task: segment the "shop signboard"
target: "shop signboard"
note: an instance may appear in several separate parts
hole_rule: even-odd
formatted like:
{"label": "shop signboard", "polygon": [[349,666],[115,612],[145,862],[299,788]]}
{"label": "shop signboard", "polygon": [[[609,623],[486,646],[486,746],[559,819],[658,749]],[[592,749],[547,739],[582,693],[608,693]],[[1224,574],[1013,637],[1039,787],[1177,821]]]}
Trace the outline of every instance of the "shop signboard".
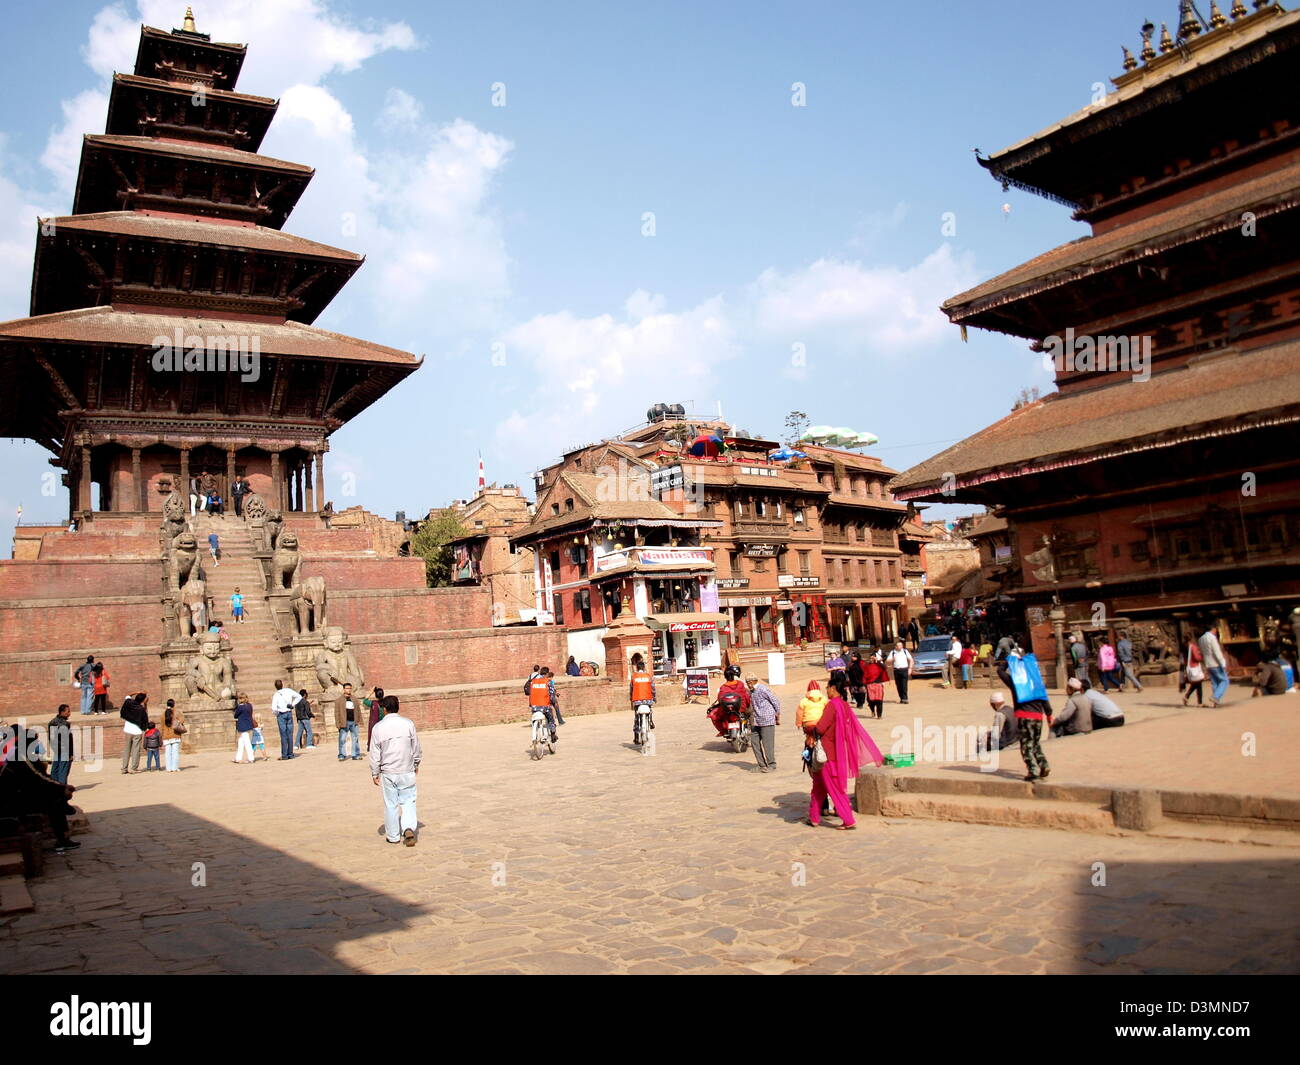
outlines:
{"label": "shop signboard", "polygon": [[672,622],[668,624],[667,631],[672,632],[692,632],[717,629],[717,621],[707,620],[702,621],[682,622]]}
{"label": "shop signboard", "polygon": [[747,557],[768,558],[774,558],[778,556],[780,549],[780,545],[776,544],[751,543],[746,545],[745,553]]}
{"label": "shop signboard", "polygon": [[783,588],[798,587],[817,587],[819,584],[819,579],[814,576],[798,576],[790,574],[779,574],[777,580],[778,586]]}
{"label": "shop signboard", "polygon": [[685,673],[685,680],[686,696],[691,697],[709,697],[709,677],[707,669],[688,669]]}
{"label": "shop signboard", "polygon": [[719,589],[729,589],[746,588],[749,584],[749,578],[727,578],[723,579],[719,578],[716,582]]}
{"label": "shop signboard", "polygon": [[723,599],[721,605],[724,607],[733,607],[772,606],[772,596],[752,596],[750,597],[734,597]]}
{"label": "shop signboard", "polygon": [[645,565],[667,565],[680,564],[686,562],[702,562],[707,563],[711,561],[711,549],[705,548],[639,548],[638,553],[638,561]]}

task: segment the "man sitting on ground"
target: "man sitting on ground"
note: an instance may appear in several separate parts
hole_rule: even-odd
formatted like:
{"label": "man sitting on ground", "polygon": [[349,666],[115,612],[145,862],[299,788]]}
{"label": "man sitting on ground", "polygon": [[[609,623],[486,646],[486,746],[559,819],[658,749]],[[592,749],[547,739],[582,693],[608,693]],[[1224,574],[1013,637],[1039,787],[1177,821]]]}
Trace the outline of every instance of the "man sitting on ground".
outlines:
{"label": "man sitting on ground", "polygon": [[1067,705],[1057,719],[1052,730],[1057,736],[1089,733],[1095,729],[1123,726],[1125,722],[1122,708],[1106,695],[1091,688],[1090,683],[1071,677],[1067,683]]}
{"label": "man sitting on ground", "polygon": [[1286,674],[1278,663],[1271,661],[1263,661],[1258,664],[1254,672],[1252,680],[1253,686],[1252,697],[1264,695],[1277,695],[1284,694],[1287,690]]}

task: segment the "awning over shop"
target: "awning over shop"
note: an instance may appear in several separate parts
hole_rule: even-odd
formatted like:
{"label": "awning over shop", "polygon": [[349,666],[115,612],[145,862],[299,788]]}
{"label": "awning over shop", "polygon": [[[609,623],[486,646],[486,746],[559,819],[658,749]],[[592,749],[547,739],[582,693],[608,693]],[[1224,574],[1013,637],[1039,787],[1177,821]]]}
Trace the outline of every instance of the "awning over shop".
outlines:
{"label": "awning over shop", "polygon": [[723,613],[687,612],[648,614],[643,620],[648,627],[671,632],[683,632],[716,629],[719,624],[729,622],[730,618]]}

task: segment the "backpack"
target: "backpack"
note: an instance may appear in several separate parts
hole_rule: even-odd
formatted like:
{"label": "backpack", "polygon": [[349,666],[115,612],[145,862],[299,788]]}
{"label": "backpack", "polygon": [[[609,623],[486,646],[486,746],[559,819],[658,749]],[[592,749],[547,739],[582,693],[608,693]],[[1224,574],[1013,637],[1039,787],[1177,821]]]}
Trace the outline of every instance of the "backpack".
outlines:
{"label": "backpack", "polygon": [[1047,700],[1048,696],[1035,655],[1031,653],[1022,657],[1008,656],[1008,671],[1012,684],[1017,704],[1035,700]]}

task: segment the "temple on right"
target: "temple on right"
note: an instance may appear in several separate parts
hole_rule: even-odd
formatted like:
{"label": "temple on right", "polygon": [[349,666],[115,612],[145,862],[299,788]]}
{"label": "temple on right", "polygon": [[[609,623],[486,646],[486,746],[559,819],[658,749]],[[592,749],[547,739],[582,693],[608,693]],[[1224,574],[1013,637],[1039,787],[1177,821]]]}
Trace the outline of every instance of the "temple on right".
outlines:
{"label": "temple on right", "polygon": [[1300,14],[1273,3],[1233,4],[1227,16],[1213,3],[1205,20],[1184,0],[1175,29],[1143,26],[1139,58],[1123,48],[1123,70],[1105,98],[981,162],[995,180],[1070,206],[1092,234],[1051,250],[944,303],[951,322],[1022,337],[1054,371],[1057,389],[897,477],[890,485],[901,501],[982,503],[1007,522],[1011,547],[985,568],[987,604],[1019,620],[1041,660],[1058,658],[1062,632],[1084,632],[1089,644],[1125,629],[1145,660],[1143,671],[1173,680],[1191,629],[1216,628],[1236,676],[1293,642],[1300,625],[1300,113]]}

